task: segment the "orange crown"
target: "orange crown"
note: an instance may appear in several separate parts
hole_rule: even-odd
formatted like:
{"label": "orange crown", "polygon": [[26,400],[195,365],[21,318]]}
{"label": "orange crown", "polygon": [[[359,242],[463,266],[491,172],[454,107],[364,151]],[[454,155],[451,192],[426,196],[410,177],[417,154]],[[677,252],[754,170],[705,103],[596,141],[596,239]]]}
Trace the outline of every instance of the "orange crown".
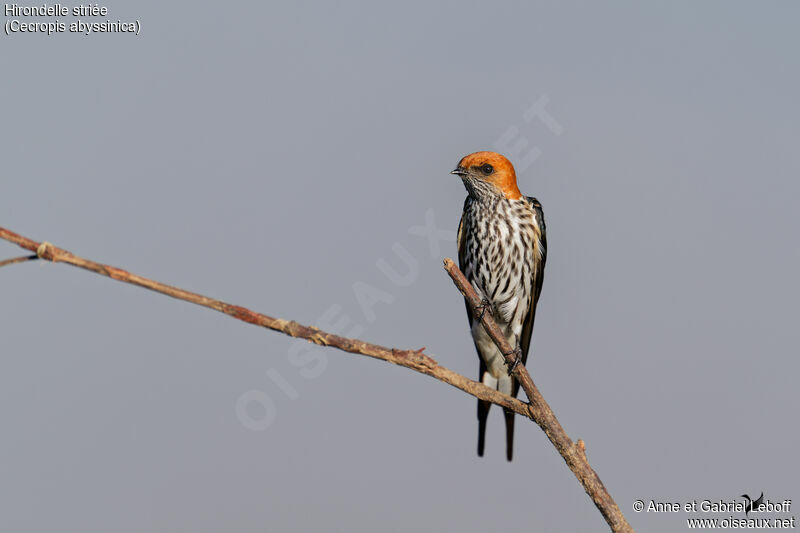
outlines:
{"label": "orange crown", "polygon": [[501,190],[506,198],[514,200],[521,198],[521,194],[517,186],[515,170],[511,162],[505,157],[499,153],[486,151],[479,151],[463,157],[459,163],[459,167],[466,169],[473,167],[479,167],[487,163],[493,167],[494,171],[483,179],[491,183]]}

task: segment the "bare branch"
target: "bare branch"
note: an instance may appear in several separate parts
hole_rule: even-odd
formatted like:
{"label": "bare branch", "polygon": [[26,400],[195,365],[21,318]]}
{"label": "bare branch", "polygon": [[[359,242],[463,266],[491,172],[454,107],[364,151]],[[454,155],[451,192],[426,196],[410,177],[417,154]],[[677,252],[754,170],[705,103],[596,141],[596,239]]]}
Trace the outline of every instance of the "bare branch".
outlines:
{"label": "bare branch", "polygon": [[121,269],[82,258],[46,242],[37,242],[0,227],[0,238],[16,244],[23,248],[37,253],[36,257],[55,262],[62,262],[109,277],[116,280],[146,288],[172,297],[219,311],[239,320],[283,333],[293,337],[302,338],[319,345],[334,347],[344,351],[380,359],[415,370],[449,384],[469,394],[512,410],[530,419],[528,404],[480,384],[440,365],[420,350],[400,350],[340,336],[294,322],[276,318],[247,309],[133,274]]}
{"label": "bare branch", "polygon": [[481,299],[460,270],[451,259],[445,258],[444,267],[468,303],[476,319],[480,320],[488,333],[506,359],[509,368],[513,368],[512,375],[518,381],[528,397],[532,419],[539,425],[583,486],[614,532],[629,532],[633,531],[619,508],[589,464],[585,454],[585,444],[580,439],[576,445],[568,436],[534,383],[527,370],[521,362],[516,364],[513,349],[503,335],[490,313],[480,312]]}
{"label": "bare branch", "polygon": [[[529,404],[499,392],[439,365],[436,361],[419,350],[399,350],[329,333],[314,327],[272,317],[238,306],[136,275],[121,269],[82,258],[46,242],[37,242],[0,227],[0,237],[37,254],[32,256],[3,261],[0,266],[39,258],[69,264],[108,277],[215,310],[245,322],[270,329],[320,345],[334,347],[347,352],[364,355],[406,367],[451,385],[473,396],[511,410],[536,422],[546,433],[615,532],[632,532],[632,529],[588,463],[582,441],[575,444],[568,437],[537,389],[523,365],[518,364],[513,373],[530,399]],[[475,312],[475,307],[481,303],[471,286],[451,260],[445,259],[445,267],[452,278]],[[511,353],[511,348],[503,338],[490,315],[485,313],[482,322],[503,353]]]}
{"label": "bare branch", "polygon": [[36,260],[40,258],[36,255],[29,255],[25,256],[11,258],[6,260],[0,261],[0,267],[16,263],[24,262],[32,260]]}

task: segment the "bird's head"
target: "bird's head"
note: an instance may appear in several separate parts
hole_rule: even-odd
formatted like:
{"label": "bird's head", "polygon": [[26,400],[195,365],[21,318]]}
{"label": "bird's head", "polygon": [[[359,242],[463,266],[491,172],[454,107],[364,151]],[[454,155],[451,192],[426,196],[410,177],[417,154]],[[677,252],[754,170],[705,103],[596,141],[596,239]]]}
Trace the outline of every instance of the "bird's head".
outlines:
{"label": "bird's head", "polygon": [[482,151],[470,154],[462,158],[457,167],[450,173],[460,176],[470,194],[481,196],[487,194],[501,195],[508,199],[518,199],[522,196],[517,186],[514,168],[510,161],[502,155],[494,152]]}

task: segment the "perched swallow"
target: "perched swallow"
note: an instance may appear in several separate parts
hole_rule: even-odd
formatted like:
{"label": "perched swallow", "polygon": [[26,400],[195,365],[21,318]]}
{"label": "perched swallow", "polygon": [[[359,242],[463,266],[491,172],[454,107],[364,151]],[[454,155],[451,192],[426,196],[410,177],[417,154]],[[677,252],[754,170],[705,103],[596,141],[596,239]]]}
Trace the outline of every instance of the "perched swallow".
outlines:
{"label": "perched swallow", "polygon": [[[541,205],[535,198],[523,196],[519,191],[513,166],[504,156],[493,152],[477,152],[464,157],[451,173],[460,176],[468,192],[458,230],[458,252],[460,268],[483,301],[483,312],[490,312],[524,364],[527,359],[537,303],[541,292],[546,256],[545,224]],[[480,357],[479,378],[485,385],[516,397],[520,385],[510,375],[503,355],[467,306],[467,312],[475,346]],[[479,437],[478,442],[478,456],[484,453],[486,423],[491,403],[478,400]],[[507,460],[512,461],[513,452],[514,412],[505,410]]]}

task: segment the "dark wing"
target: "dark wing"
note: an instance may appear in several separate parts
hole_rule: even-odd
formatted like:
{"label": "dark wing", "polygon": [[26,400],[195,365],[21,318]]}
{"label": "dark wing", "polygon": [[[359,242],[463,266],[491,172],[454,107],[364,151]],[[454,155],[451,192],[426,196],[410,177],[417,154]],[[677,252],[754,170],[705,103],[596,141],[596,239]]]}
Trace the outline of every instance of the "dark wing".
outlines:
{"label": "dark wing", "polygon": [[[464,217],[462,212],[462,217],[459,223],[457,235],[458,260],[459,268],[466,277],[465,269],[466,261],[465,257],[466,253],[466,232],[464,228]],[[469,322],[472,328],[474,317],[470,307],[465,298],[465,304]],[[466,210],[466,205],[467,201],[465,198],[464,213]]]}
{"label": "dark wing", "polygon": [[[542,289],[547,250],[546,229],[542,207],[538,200],[533,197],[526,197],[535,212],[536,220],[541,231],[541,238],[540,238],[542,250],[541,260],[532,281],[532,293],[527,316],[523,325],[522,334],[520,340],[520,346],[522,353],[522,363],[526,363],[534,324],[536,309]],[[516,397],[519,386],[516,382],[512,393]]]}
{"label": "dark wing", "polygon": [[[536,220],[541,231],[541,236],[540,240],[542,249],[541,260],[532,281],[531,301],[529,303],[528,313],[524,323],[521,338],[519,339],[523,365],[526,364],[535,316],[536,308],[542,288],[547,246],[545,226],[542,207],[536,198],[526,197],[535,212]],[[507,460],[511,462],[513,454],[514,411],[504,410],[506,426]],[[512,396],[516,398],[519,388],[519,383],[514,379],[512,389]]]}
{"label": "dark wing", "polygon": [[[483,457],[485,443],[486,421],[491,403],[486,401],[478,400],[477,413],[479,424],[478,455]],[[466,249],[466,232],[463,227],[464,223],[462,214],[462,218],[459,224],[457,238],[459,268],[464,272],[466,263],[465,259]],[[480,355],[477,344],[475,345],[479,358],[479,372],[478,381],[482,381],[483,375],[487,370],[483,359]],[[474,320],[474,315],[465,298],[465,305],[471,330]],[[465,207],[464,211],[466,211],[466,204],[467,200],[465,198]]]}

